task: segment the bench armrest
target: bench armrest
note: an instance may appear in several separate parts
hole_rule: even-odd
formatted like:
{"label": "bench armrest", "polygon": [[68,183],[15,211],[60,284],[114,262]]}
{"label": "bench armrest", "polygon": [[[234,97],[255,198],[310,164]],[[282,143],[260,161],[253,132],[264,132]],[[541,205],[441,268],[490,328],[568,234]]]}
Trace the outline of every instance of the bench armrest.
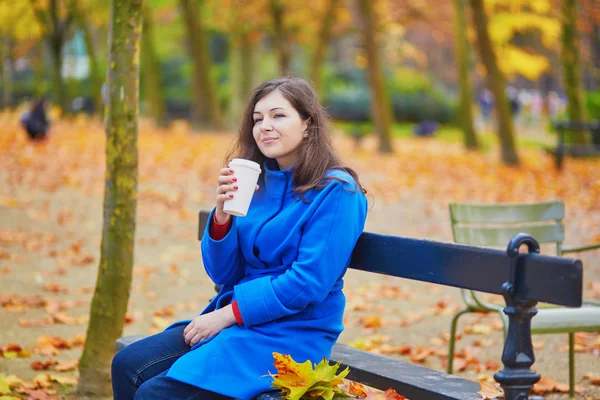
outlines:
{"label": "bench armrest", "polygon": [[564,254],[567,253],[577,253],[591,250],[600,249],[600,243],[597,243],[593,244],[582,246],[566,248],[564,248],[560,251]]}

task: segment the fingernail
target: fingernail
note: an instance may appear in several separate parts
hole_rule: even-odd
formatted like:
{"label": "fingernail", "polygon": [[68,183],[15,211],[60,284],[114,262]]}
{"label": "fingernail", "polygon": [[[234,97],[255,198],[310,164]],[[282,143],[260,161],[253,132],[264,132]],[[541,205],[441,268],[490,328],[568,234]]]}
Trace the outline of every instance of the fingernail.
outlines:
{"label": "fingernail", "polygon": [[235,178],[232,178],[233,183],[234,182],[237,182],[237,178],[233,177]]}
{"label": "fingernail", "polygon": [[235,196],[233,194],[229,194],[229,197],[232,198]]}
{"label": "fingernail", "polygon": [[229,169],[229,172],[231,173],[235,172],[231,169]]}
{"label": "fingernail", "polygon": [[235,185],[232,187],[236,190],[239,188],[237,187],[239,186]]}

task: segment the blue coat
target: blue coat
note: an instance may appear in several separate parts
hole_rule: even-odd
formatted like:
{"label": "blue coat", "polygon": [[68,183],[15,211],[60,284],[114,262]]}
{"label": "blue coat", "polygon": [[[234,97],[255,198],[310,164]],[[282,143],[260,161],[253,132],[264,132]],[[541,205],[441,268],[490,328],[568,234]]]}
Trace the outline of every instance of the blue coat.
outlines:
{"label": "blue coat", "polygon": [[[208,225],[201,244],[203,263],[208,274],[215,283],[224,285],[219,293],[202,313],[207,313],[237,300],[244,325],[235,324],[216,335],[197,344],[169,368],[168,377],[208,390],[239,399],[249,399],[272,388],[268,372],[275,373],[272,352],[289,354],[298,362],[310,360],[315,364],[325,357],[329,358],[332,347],[343,329],[342,321],[345,304],[342,278],[348,266],[353,248],[364,227],[367,211],[367,200],[349,174],[339,170],[332,170],[326,175],[343,179],[347,183],[331,180],[323,190],[312,190],[305,194],[305,203],[292,194],[292,171],[274,169],[274,159],[265,163],[260,189],[255,193],[247,217],[233,217],[231,229],[222,240],[216,241],[210,238]],[[181,321],[173,325],[186,324],[190,321]]]}

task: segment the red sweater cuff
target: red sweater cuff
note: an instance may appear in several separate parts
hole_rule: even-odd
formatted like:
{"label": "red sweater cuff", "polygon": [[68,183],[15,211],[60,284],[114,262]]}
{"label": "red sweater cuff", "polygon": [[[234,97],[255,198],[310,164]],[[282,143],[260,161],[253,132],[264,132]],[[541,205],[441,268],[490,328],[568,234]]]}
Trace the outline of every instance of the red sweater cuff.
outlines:
{"label": "red sweater cuff", "polygon": [[239,324],[237,325],[243,325],[243,319],[242,319],[238,304],[237,300],[235,300],[230,304],[232,305],[232,309],[237,323]]}
{"label": "red sweater cuff", "polygon": [[228,233],[232,223],[232,217],[229,218],[227,222],[223,224],[219,224],[216,219],[216,217],[213,213],[213,219],[212,223],[210,227],[210,237],[214,240],[222,240]]}

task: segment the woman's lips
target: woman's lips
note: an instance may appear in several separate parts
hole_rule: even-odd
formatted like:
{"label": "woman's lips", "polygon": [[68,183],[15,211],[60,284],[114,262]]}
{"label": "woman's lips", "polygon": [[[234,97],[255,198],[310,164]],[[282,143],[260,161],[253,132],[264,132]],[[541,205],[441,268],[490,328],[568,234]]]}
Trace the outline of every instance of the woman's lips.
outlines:
{"label": "woman's lips", "polygon": [[270,144],[273,143],[279,139],[272,137],[267,137],[269,138],[264,138],[262,139],[262,143],[266,144]]}

